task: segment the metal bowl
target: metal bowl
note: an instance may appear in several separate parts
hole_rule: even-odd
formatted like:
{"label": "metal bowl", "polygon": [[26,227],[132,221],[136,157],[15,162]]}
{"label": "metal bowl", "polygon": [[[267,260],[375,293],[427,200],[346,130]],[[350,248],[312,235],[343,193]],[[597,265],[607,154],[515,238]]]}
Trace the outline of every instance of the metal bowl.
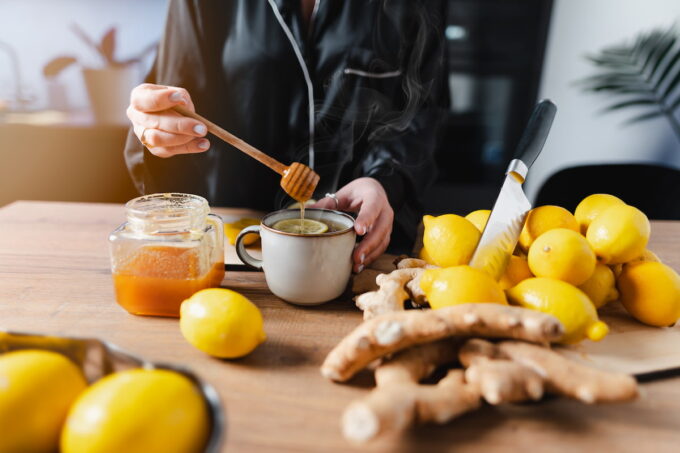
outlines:
{"label": "metal bowl", "polygon": [[43,335],[39,334],[0,331],[0,354],[11,351],[26,349],[41,349],[60,353],[68,357],[80,367],[90,383],[114,372],[135,368],[154,369],[166,369],[182,374],[192,381],[202,396],[208,408],[210,420],[209,438],[204,450],[205,453],[218,453],[224,438],[225,415],[217,392],[212,386],[203,381],[189,369],[171,364],[150,362],[134,355],[109,342],[91,338],[79,338]]}

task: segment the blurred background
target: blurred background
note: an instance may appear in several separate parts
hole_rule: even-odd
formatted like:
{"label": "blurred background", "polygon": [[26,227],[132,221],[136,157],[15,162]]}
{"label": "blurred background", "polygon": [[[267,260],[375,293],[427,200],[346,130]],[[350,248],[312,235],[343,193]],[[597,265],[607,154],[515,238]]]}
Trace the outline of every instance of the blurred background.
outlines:
{"label": "blurred background", "polygon": [[[451,97],[436,156],[441,173],[426,200],[428,213],[463,212],[492,206],[505,170],[536,100],[548,97],[558,105],[558,114],[544,151],[533,167],[525,188],[536,201],[574,207],[572,202],[593,191],[607,191],[641,207],[655,218],[680,218],[680,129],[674,129],[680,120],[680,94],[673,89],[680,84],[680,44],[673,26],[680,17],[680,1],[674,0],[449,0],[446,25],[442,32],[447,48],[447,71]],[[122,152],[127,126],[124,113],[130,89],[141,81],[154,59],[154,45],[161,36],[167,0],[1,0],[0,5],[0,206],[18,199],[121,202],[136,196],[124,165]],[[622,79],[611,71],[626,71],[617,60],[607,66],[600,57],[620,57],[602,49],[633,47],[640,37],[648,37],[651,82],[659,82],[664,104],[654,104],[655,93],[634,93],[619,83]],[[584,80],[609,69],[607,77]],[[644,114],[645,120],[629,121]],[[604,111],[616,103],[617,109]]]}

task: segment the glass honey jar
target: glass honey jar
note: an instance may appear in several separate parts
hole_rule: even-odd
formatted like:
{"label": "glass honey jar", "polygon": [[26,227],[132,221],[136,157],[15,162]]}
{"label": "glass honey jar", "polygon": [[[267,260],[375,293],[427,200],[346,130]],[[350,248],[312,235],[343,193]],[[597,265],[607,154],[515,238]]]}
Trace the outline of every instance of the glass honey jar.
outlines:
{"label": "glass honey jar", "polygon": [[224,252],[223,225],[219,216],[209,213],[208,201],[197,195],[177,193],[165,193],[141,196],[126,203],[127,221],[110,234],[109,238],[112,274],[117,302],[131,314],[178,317],[181,303],[197,291],[206,288],[219,286],[224,276]]}

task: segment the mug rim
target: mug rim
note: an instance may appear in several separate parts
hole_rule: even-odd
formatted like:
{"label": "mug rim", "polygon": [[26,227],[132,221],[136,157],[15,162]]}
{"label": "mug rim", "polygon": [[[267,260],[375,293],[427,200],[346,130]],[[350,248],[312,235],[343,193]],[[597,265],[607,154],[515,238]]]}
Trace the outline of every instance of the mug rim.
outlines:
{"label": "mug rim", "polygon": [[352,223],[351,226],[339,231],[309,234],[285,232],[280,230],[275,229],[265,224],[266,219],[272,216],[283,212],[292,211],[299,211],[299,209],[282,209],[266,214],[261,220],[260,227],[265,229],[273,233],[289,236],[298,237],[326,237],[342,235],[354,230],[355,219],[347,213],[341,211],[321,208],[306,208],[305,211],[319,211],[331,213],[350,219]]}

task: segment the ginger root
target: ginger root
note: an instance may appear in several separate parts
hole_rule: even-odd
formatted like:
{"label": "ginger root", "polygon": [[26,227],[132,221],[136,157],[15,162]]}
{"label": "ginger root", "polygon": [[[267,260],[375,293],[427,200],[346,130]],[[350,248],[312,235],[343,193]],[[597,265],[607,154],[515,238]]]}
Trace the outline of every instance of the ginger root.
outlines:
{"label": "ginger root", "polygon": [[[509,360],[531,370],[541,377],[546,391],[576,399],[588,404],[607,402],[619,402],[631,400],[638,396],[638,388],[635,379],[629,375],[602,371],[576,363],[547,348],[517,341],[503,341],[497,344],[478,339],[474,339],[466,342],[459,352],[459,359],[464,366],[469,366],[468,371],[482,360],[493,362],[504,362]],[[479,383],[483,379],[496,379],[497,385],[506,385],[518,387],[533,385],[527,381],[532,378],[527,374],[517,380],[507,383],[510,377],[494,374],[495,378],[483,377],[484,370],[477,370],[478,377],[468,376]],[[506,397],[513,392],[499,393],[499,402],[512,401]],[[522,390],[513,389],[517,392]]]}
{"label": "ginger root", "polygon": [[[410,299],[416,305],[422,305],[426,304],[425,292],[420,288],[420,279],[424,269],[434,267],[419,259],[409,258],[399,258],[394,262],[399,268],[387,274],[383,274],[371,269],[364,270],[354,278],[353,287],[353,292],[358,295],[355,299],[356,305],[363,311],[365,321],[384,313],[403,310],[405,302]],[[370,281],[371,277],[375,280]]]}
{"label": "ginger root", "polygon": [[342,432],[347,439],[357,442],[368,441],[384,432],[402,430],[414,423],[432,421],[439,423],[444,423],[460,414],[479,407],[480,398],[476,389],[465,384],[462,370],[450,370],[447,376],[434,385],[421,385],[417,382],[430,375],[436,367],[454,361],[460,343],[449,339],[431,343],[412,347],[401,352],[379,366],[375,372],[376,388],[365,397],[350,404],[345,411],[342,418]]}
{"label": "ginger root", "polygon": [[477,391],[464,383],[464,372],[459,369],[449,371],[447,375],[435,385],[420,385],[413,383],[394,385],[374,390],[364,399],[351,403],[344,412],[342,418],[342,430],[345,438],[357,442],[362,442],[372,439],[384,432],[402,430],[416,422],[422,423],[430,421],[444,423],[459,415],[479,407],[480,399]]}
{"label": "ginger root", "polygon": [[376,282],[379,288],[377,291],[368,292],[360,295],[355,298],[356,305],[363,311],[364,319],[367,320],[385,313],[400,311],[404,310],[404,302],[411,298],[411,294],[405,289],[405,285],[419,276],[424,270],[420,268],[405,268],[396,270],[388,274],[381,274],[376,277]]}
{"label": "ginger root", "polygon": [[508,360],[495,360],[483,358],[476,361],[465,370],[465,379],[471,385],[475,386],[488,403],[494,405],[532,400],[536,401],[542,398],[544,391],[543,378],[537,373],[524,365]]}
{"label": "ginger root", "polygon": [[386,313],[363,322],[344,338],[327,356],[321,368],[322,375],[336,381],[345,381],[374,360],[411,346],[454,336],[474,336],[512,338],[541,343],[555,341],[559,339],[563,333],[563,327],[557,319],[547,314],[522,308],[493,304],[463,304],[435,310],[414,310]]}

